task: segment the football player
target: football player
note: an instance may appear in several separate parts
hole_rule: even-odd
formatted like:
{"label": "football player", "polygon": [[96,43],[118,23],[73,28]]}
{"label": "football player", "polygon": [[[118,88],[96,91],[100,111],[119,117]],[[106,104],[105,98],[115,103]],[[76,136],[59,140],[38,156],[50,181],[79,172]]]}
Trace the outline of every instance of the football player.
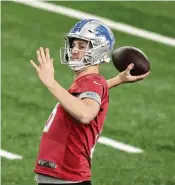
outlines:
{"label": "football player", "polygon": [[91,161],[96,143],[102,131],[108,108],[109,100],[109,88],[113,87],[122,83],[133,82],[145,78],[148,74],[135,77],[131,76],[129,72],[133,68],[133,64],[130,64],[126,70],[114,78],[107,80],[101,75],[99,73],[99,64],[110,62],[111,54],[115,41],[114,36],[110,28],[109,28],[101,22],[97,20],[88,19],[78,22],[65,37],[65,47],[60,49],[61,63],[66,64],[73,70],[75,75],[73,83],[67,92],[54,78],[54,73],[53,60],[50,56],[49,49],[43,49],[42,47],[37,50],[38,65],[31,60],[30,62],[36,70],[39,78],[48,89],[59,102],[53,110],[44,128],[42,136],[35,170],[37,183],[40,184],[62,184],[91,185]]}

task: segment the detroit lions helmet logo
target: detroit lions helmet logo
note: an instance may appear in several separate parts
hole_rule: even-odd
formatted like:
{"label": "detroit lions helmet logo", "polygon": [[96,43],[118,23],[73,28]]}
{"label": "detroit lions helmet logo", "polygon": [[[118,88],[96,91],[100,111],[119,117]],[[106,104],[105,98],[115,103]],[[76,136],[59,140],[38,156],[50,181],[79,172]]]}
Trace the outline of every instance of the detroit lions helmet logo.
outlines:
{"label": "detroit lions helmet logo", "polygon": [[115,41],[114,38],[113,33],[108,30],[104,25],[101,25],[97,27],[96,32],[96,36],[97,36],[101,37],[99,36],[105,37],[108,42],[109,42],[110,48],[111,50],[113,46]]}

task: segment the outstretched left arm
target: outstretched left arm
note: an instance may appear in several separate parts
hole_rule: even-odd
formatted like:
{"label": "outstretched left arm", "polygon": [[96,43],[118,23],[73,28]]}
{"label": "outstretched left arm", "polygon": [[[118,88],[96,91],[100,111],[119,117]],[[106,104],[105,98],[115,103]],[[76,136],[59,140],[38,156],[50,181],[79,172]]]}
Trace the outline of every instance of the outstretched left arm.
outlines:
{"label": "outstretched left arm", "polygon": [[136,76],[132,76],[130,73],[131,69],[135,66],[134,65],[133,63],[129,65],[126,70],[120,73],[116,76],[112,78],[107,80],[108,88],[110,89],[121,84],[126,83],[131,83],[142,80],[147,77],[150,73],[150,71],[142,75]]}

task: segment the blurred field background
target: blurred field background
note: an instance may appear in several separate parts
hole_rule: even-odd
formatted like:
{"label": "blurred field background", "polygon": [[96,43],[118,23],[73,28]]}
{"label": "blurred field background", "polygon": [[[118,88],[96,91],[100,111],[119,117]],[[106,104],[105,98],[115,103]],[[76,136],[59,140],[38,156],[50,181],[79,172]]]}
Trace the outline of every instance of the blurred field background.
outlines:
{"label": "blurred field background", "polygon": [[[143,154],[129,154],[103,145],[97,144],[94,154],[92,172],[93,172],[92,181],[94,185],[175,185],[175,97],[174,93],[175,89],[175,66],[174,47],[137,37],[132,36],[118,31],[114,31],[116,42],[115,48],[126,45],[134,46],[143,50],[149,58],[151,63],[151,74],[146,80],[133,84],[125,84],[110,90],[110,106],[102,135],[135,146],[144,150]],[[2,185],[28,185],[35,184],[33,171],[38,150],[40,138],[45,122],[56,103],[56,101],[39,81],[33,68],[29,63],[30,58],[36,60],[36,51],[40,46],[49,48],[55,61],[55,66],[56,78],[64,87],[68,89],[72,82],[73,76],[68,67],[60,64],[59,53],[59,48],[64,46],[64,41],[63,37],[78,20],[61,15],[25,6],[21,4],[6,1],[2,1],[1,6],[1,45],[2,51],[1,55],[2,67],[1,73],[2,83],[2,123],[1,127],[2,133],[2,149],[19,154],[23,156],[23,160],[10,160],[2,158],[1,162],[2,166]],[[94,2],[60,2],[58,1],[53,3],[77,9],[108,18],[115,21],[124,23],[175,38],[175,2],[116,2],[112,1]],[[118,74],[112,64],[101,66],[101,72],[107,79]]]}

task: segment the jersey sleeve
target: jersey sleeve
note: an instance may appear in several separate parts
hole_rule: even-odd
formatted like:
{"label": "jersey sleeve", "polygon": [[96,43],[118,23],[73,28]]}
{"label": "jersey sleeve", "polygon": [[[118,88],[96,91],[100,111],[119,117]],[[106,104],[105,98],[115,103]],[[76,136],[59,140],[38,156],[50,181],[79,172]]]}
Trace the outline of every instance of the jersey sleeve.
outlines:
{"label": "jersey sleeve", "polygon": [[104,88],[105,84],[103,79],[98,76],[91,75],[85,78],[82,78],[80,82],[77,83],[78,91],[77,97],[82,99],[84,98],[88,98],[92,99],[96,101],[100,104],[101,104],[103,95]]}
{"label": "jersey sleeve", "polygon": [[100,95],[95,92],[89,91],[84,92],[80,93],[77,97],[81,99],[85,98],[89,98],[94,100],[97,101],[101,106],[101,97],[99,96]]}

